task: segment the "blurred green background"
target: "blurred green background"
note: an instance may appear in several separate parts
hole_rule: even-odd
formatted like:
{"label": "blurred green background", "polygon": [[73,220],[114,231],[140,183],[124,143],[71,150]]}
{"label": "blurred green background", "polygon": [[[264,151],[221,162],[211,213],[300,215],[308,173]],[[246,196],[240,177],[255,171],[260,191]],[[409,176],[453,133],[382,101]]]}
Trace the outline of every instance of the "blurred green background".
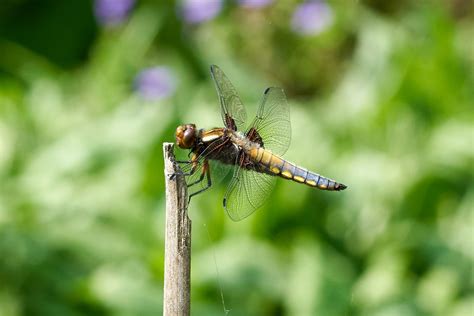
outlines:
{"label": "blurred green background", "polygon": [[164,245],[164,185],[162,142],[174,140],[175,126],[190,122],[206,128],[221,126],[218,102],[208,69],[210,64],[218,64],[233,82],[252,117],[266,86],[284,87],[291,107],[292,144],[285,158],[350,186],[342,193],[319,191],[281,179],[266,206],[242,222],[232,222],[221,207],[224,185],[194,199],[189,210],[193,223],[192,266],[192,315],[224,315],[221,292],[230,315],[474,315],[473,257],[474,149],[474,14],[470,0],[442,1],[339,1],[318,2],[255,0],[220,1],[216,0],[158,1],[2,0],[0,6],[0,315],[160,315],[162,310]]}

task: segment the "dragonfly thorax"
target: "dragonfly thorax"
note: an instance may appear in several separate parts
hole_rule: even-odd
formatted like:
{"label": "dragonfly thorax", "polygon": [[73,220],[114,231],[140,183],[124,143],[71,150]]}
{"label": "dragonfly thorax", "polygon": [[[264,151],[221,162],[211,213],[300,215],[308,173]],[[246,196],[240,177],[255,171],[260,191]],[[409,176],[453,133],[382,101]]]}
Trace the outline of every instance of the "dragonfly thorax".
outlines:
{"label": "dragonfly thorax", "polygon": [[230,137],[234,145],[237,145],[238,147],[248,151],[249,150],[253,148],[257,148],[261,146],[260,145],[248,139],[245,134],[239,131],[231,131]]}

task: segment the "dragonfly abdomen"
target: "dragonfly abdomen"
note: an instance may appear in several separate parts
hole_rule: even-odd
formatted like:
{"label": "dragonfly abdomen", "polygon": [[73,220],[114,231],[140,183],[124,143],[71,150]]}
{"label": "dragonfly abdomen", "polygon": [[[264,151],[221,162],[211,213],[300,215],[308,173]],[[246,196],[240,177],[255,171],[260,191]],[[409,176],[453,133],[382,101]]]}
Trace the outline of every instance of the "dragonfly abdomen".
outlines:
{"label": "dragonfly abdomen", "polygon": [[323,190],[337,191],[345,189],[346,186],[333,180],[307,170],[283,159],[260,147],[261,148],[254,148],[248,152],[250,156],[257,164],[259,164],[266,173],[287,179]]}

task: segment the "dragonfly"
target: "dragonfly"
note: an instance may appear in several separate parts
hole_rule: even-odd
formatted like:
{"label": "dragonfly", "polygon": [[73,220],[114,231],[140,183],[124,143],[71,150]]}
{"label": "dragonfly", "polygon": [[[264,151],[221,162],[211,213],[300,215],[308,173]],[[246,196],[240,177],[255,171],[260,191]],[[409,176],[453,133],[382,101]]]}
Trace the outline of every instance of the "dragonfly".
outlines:
{"label": "dragonfly", "polygon": [[179,161],[181,172],[186,178],[188,190],[192,189],[188,199],[207,190],[213,185],[221,180],[231,171],[232,175],[223,199],[223,206],[230,218],[235,221],[239,221],[247,217],[261,207],[271,194],[277,178],[282,178],[323,190],[338,191],[346,189],[346,185],[308,170],[282,158],[289,147],[291,139],[291,127],[289,106],[283,89],[275,87],[270,87],[265,90],[256,115],[248,126],[246,110],[236,90],[224,73],[218,66],[212,65],[210,69],[220,103],[220,111],[224,127],[208,129],[198,129],[195,124],[186,124],[178,126],[175,133],[176,143],[179,148],[189,149],[189,160]]}

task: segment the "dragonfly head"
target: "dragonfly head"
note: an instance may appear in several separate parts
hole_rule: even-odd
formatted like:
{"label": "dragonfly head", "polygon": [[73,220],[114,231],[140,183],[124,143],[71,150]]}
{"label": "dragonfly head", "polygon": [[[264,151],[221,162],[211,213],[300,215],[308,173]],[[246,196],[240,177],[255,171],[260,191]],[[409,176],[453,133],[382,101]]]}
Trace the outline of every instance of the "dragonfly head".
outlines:
{"label": "dragonfly head", "polygon": [[175,133],[176,143],[179,147],[184,149],[188,149],[192,148],[195,144],[197,139],[197,133],[196,126],[193,124],[185,124],[187,125],[182,125],[178,126]]}

